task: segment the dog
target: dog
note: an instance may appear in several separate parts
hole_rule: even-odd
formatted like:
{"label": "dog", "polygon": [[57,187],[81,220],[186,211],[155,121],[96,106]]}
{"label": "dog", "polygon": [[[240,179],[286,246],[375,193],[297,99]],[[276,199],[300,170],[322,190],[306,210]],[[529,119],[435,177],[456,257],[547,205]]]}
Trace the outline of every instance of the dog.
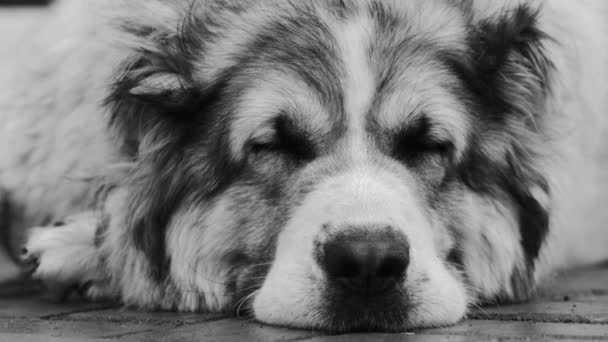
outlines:
{"label": "dog", "polygon": [[55,3],[54,16],[30,42],[19,44],[2,98],[2,169],[0,185],[9,203],[3,229],[26,234],[20,258],[33,267],[33,276],[56,290],[78,287],[88,299],[115,299],[127,305],[150,309],[244,314],[266,324],[330,331],[400,331],[454,324],[465,318],[469,309],[481,304],[523,301],[533,297],[537,284],[559,270],[608,260],[608,214],[603,206],[608,200],[607,154],[608,92],[605,81],[608,70],[608,5],[603,0],[299,0],[149,0],[107,4],[110,24],[88,3],[65,0]]}

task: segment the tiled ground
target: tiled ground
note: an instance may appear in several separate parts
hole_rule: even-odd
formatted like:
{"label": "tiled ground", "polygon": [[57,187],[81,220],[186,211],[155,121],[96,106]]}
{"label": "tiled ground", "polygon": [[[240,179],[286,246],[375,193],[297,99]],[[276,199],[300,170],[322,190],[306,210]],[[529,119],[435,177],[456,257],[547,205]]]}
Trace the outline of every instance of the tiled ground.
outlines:
{"label": "tiled ground", "polygon": [[114,307],[107,304],[91,304],[74,302],[58,304],[37,293],[34,287],[21,284],[5,284],[0,287],[0,341],[32,342],[85,341],[308,341],[322,342],[363,341],[523,341],[608,341],[608,266],[571,273],[558,277],[546,287],[536,301],[521,305],[485,308],[472,314],[470,319],[454,327],[399,334],[365,334],[326,336],[313,331],[293,330],[269,327],[246,321],[230,319],[216,315],[136,312]]}

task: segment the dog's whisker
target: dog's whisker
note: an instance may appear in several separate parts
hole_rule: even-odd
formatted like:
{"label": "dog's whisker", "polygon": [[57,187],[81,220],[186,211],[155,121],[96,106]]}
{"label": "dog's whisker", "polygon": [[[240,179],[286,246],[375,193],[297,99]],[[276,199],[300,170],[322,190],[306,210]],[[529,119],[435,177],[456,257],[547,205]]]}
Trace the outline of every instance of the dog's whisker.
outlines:
{"label": "dog's whisker", "polygon": [[242,310],[243,305],[246,305],[247,301],[256,296],[259,290],[255,290],[248,295],[241,299],[235,306],[237,317],[240,317]]}

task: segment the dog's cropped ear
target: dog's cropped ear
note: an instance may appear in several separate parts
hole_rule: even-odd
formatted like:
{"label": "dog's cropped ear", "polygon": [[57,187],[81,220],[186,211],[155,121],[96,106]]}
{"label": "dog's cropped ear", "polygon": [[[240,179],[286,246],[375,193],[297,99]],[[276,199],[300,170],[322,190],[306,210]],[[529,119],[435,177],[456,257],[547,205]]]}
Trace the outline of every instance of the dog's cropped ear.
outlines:
{"label": "dog's cropped ear", "polygon": [[132,0],[117,8],[117,14],[111,24],[116,28],[115,35],[117,48],[130,53],[118,70],[106,101],[110,114],[110,127],[123,142],[123,150],[132,155],[137,151],[139,142],[145,138],[150,128],[162,123],[168,123],[172,120],[184,120],[190,115],[188,106],[192,100],[197,99],[205,87],[206,80],[197,79],[193,76],[196,63],[200,62],[204,55],[204,41],[211,38],[212,34],[206,30],[206,26],[200,16],[202,2],[155,0]]}
{"label": "dog's cropped ear", "polygon": [[129,90],[129,94],[132,96],[144,99],[148,99],[153,102],[157,102],[161,105],[180,105],[182,94],[185,90],[184,85],[185,81],[179,74],[170,72],[163,72],[161,71],[144,78],[140,81],[136,83]]}
{"label": "dog's cropped ear", "polygon": [[539,14],[539,9],[528,4],[522,3],[509,8],[494,9],[488,13],[478,13],[473,16],[469,42],[471,54],[471,83],[482,99],[486,99],[488,105],[493,107],[495,114],[504,117],[505,112],[512,114],[522,114],[532,120],[538,108],[533,108],[542,103],[550,89],[550,73],[552,65],[546,54],[546,43],[551,39],[540,29]]}
{"label": "dog's cropped ear", "polygon": [[217,119],[226,109],[218,104],[224,96],[228,81],[205,79],[197,66],[205,57],[205,43],[212,38],[212,33],[207,31],[201,9],[196,6],[206,1],[137,0],[131,16],[121,21],[120,35],[131,53],[117,74],[106,101],[110,117],[110,129],[121,143],[122,153],[130,159],[130,172],[122,181],[129,192],[126,224],[134,246],[146,256],[149,262],[151,278],[161,281],[167,272],[167,263],[170,257],[165,248],[166,231],[174,214],[185,203],[204,199],[220,187],[224,179],[230,175],[229,160],[222,154],[225,135],[210,133],[220,130],[209,128],[221,121]]}
{"label": "dog's cropped ear", "polygon": [[466,62],[454,62],[455,72],[461,79],[465,88],[464,98],[470,100],[472,115],[476,116],[481,128],[473,134],[471,146],[460,169],[462,179],[469,189],[485,197],[504,202],[505,207],[512,208],[520,235],[520,248],[523,260],[513,270],[511,287],[498,296],[511,299],[525,298],[531,293],[534,283],[534,268],[549,229],[548,201],[550,189],[540,162],[546,137],[542,128],[547,119],[546,102],[551,91],[552,64],[546,53],[547,43],[552,39],[543,33],[539,20],[539,10],[521,1],[484,0],[479,2],[463,1],[469,4],[468,10],[472,11],[467,56],[463,58]]}

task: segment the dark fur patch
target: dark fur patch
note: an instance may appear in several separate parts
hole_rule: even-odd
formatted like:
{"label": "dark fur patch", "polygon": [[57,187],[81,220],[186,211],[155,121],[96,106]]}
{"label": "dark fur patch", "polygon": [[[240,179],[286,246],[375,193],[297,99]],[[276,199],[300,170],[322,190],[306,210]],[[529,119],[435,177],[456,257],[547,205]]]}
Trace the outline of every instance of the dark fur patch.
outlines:
{"label": "dark fur patch", "polygon": [[[193,71],[193,61],[204,53],[205,46],[201,37],[213,40],[214,36],[197,15],[197,2],[193,1],[190,10],[179,25],[179,31],[176,36],[170,32],[159,32],[158,28],[145,26],[122,26],[124,31],[154,43],[154,48],[150,49],[142,47],[135,51],[131,59],[127,60],[121,68],[122,72],[118,75],[105,102],[106,106],[110,108],[109,124],[122,140],[123,152],[132,157],[136,157],[141,139],[154,127],[165,120],[171,120],[177,122],[187,120],[189,115],[197,112],[191,108],[196,106],[206,85],[192,79]],[[152,77],[165,74],[179,80],[179,87],[152,89],[148,92],[131,93],[134,89]]]}
{"label": "dark fur patch", "polygon": [[[454,90],[467,104],[477,126],[469,142],[469,148],[456,171],[456,177],[472,191],[504,202],[515,211],[521,237],[521,245],[529,269],[525,272],[516,270],[513,279],[521,285],[512,287],[518,292],[530,285],[529,277],[549,229],[549,214],[533,195],[531,189],[538,188],[549,194],[548,184],[535,163],[537,156],[534,144],[544,144],[544,138],[538,128],[546,118],[541,107],[549,91],[548,86],[552,65],[544,52],[544,41],[550,38],[537,29],[537,12],[526,5],[522,5],[513,10],[505,12],[497,17],[471,24],[470,37],[470,58],[460,56],[456,59],[448,56],[444,60],[449,69],[460,79],[462,87]],[[486,155],[485,144],[495,144],[495,141],[485,142],[491,136],[501,136],[506,143],[503,155]],[[518,127],[513,130],[513,123]]]}
{"label": "dark fur patch", "polygon": [[392,155],[399,160],[411,166],[416,166],[422,159],[431,154],[438,154],[442,156],[448,156],[453,149],[453,145],[449,142],[439,141],[432,137],[431,130],[432,126],[427,115],[422,115],[414,122],[409,124],[398,132],[394,137],[393,148]]}
{"label": "dark fur patch", "polygon": [[[539,115],[542,111],[539,105],[543,103],[548,91],[548,80],[552,66],[544,53],[543,42],[548,38],[536,28],[537,12],[526,5],[522,5],[511,11],[477,24],[471,31],[471,65],[467,66],[454,60],[448,61],[449,68],[461,79],[463,87],[459,95],[469,104],[470,110],[480,125],[471,140],[469,149],[459,170],[460,179],[473,191],[498,198],[505,196],[514,205],[518,215],[523,249],[530,265],[537,258],[540,247],[547,233],[549,224],[548,214],[532,195],[530,189],[538,187],[548,192],[548,184],[534,166],[535,150],[521,141],[544,142],[536,126],[544,118],[538,117],[538,123],[531,115]],[[483,149],[488,132],[504,136],[511,142],[503,156],[487,156]],[[525,129],[524,136],[514,137],[509,123],[519,121]],[[524,108],[539,108],[539,113],[521,112],[522,104]]]}
{"label": "dark fur patch", "polygon": [[320,20],[312,8],[308,8],[304,5],[294,5],[297,14],[290,17],[275,21],[266,26],[248,47],[247,51],[240,56],[238,63],[244,67],[253,67],[261,69],[282,69],[293,73],[303,80],[317,94],[329,111],[337,116],[336,121],[342,121],[343,115],[343,91],[336,80],[340,80],[343,72],[336,47],[335,39],[326,24]]}
{"label": "dark fur patch", "polygon": [[[492,18],[478,23],[470,40],[470,44],[475,54],[479,76],[488,83],[495,84],[500,80],[496,80],[497,73],[508,73],[508,65],[513,57],[528,71],[537,76],[539,80],[546,80],[547,78],[550,64],[543,51],[542,42],[549,37],[537,28],[538,12],[527,5],[521,5],[511,11],[507,11],[496,18]],[[514,73],[508,76],[515,77]]]}
{"label": "dark fur patch", "polygon": [[297,163],[300,163],[312,160],[315,156],[317,152],[315,147],[307,133],[299,130],[296,123],[289,117],[285,115],[280,115],[274,121],[274,126],[275,136],[271,141],[255,143],[251,146],[254,153],[258,153],[262,151],[271,151],[279,153],[291,159]]}
{"label": "dark fur patch", "polygon": [[382,35],[387,36],[393,35],[400,30],[403,24],[402,20],[399,16],[394,14],[382,1],[374,1],[369,4],[368,10],[374,20],[378,24],[378,28]]}
{"label": "dark fur patch", "polygon": [[94,244],[96,248],[100,248],[103,244],[105,237],[106,233],[108,230],[111,218],[109,213],[103,212],[102,212],[99,217],[99,221],[95,230],[94,243]]}
{"label": "dark fur patch", "polygon": [[[119,78],[106,102],[111,110],[110,124],[123,140],[123,152],[132,158],[136,165],[131,186],[131,218],[128,223],[131,228],[135,245],[145,253],[151,261],[153,277],[162,280],[168,260],[165,250],[164,239],[166,227],[175,211],[186,197],[190,198],[195,189],[207,195],[215,191],[223,183],[222,179],[230,175],[228,163],[222,155],[215,152],[219,147],[218,141],[213,141],[211,149],[205,149],[210,157],[217,161],[213,170],[206,170],[208,178],[190,177],[194,172],[185,172],[193,166],[188,153],[192,145],[201,144],[206,145],[207,129],[216,122],[222,95],[226,88],[228,75],[214,82],[204,85],[190,79],[191,62],[186,58],[192,54],[191,48],[201,46],[194,43],[191,31],[184,29],[187,35],[167,44],[175,50],[163,50],[167,55],[161,56],[148,52],[143,52],[133,61],[127,64],[125,70]],[[131,90],[153,74],[149,73],[169,73],[177,75],[189,83],[171,91],[173,93],[132,94]],[[142,139],[154,146],[141,146]],[[201,160],[202,165],[208,164]]]}
{"label": "dark fur patch", "polygon": [[543,177],[530,168],[526,170],[526,157],[519,155],[507,155],[507,164],[499,165],[482,154],[484,152],[471,149],[458,169],[460,178],[472,191],[501,200],[506,200],[513,205],[517,213],[522,241],[522,247],[529,263],[533,264],[538,255],[541,245],[548,230],[549,222],[548,213],[531,194],[531,188],[537,186],[543,189],[547,188],[546,182]]}
{"label": "dark fur patch", "polygon": [[0,188],[0,241],[1,245],[6,252],[10,255],[13,260],[18,260],[17,254],[13,245],[14,239],[12,231],[11,226],[13,220],[12,215],[11,202],[8,193],[4,190]]}
{"label": "dark fur patch", "polygon": [[[240,166],[227,155],[227,134],[220,134],[221,128],[212,134],[210,130],[218,124],[218,116],[221,112],[222,101],[227,82],[221,80],[211,85],[193,102],[186,102],[180,107],[173,107],[160,115],[158,123],[148,131],[151,141],[160,145],[151,147],[154,153],[136,156],[137,172],[131,186],[131,210],[132,216],[129,225],[132,229],[135,246],[144,251],[151,261],[155,278],[162,280],[168,260],[165,249],[165,234],[167,226],[174,213],[186,201],[205,200],[217,193],[234,178]],[[151,106],[140,102],[139,110],[144,111]]]}
{"label": "dark fur patch", "polygon": [[[449,68],[459,77],[469,94],[462,94],[465,100],[472,101],[475,108],[470,112],[479,113],[478,118],[481,122],[502,124],[513,115],[517,115],[529,126],[533,125],[528,115],[537,113],[521,113],[517,107],[518,101],[534,105],[542,102],[549,90],[548,81],[552,65],[544,50],[544,42],[550,38],[536,28],[538,13],[526,5],[521,5],[514,10],[503,13],[497,18],[488,19],[478,23],[473,23],[469,33],[470,56],[464,58],[470,62],[462,63],[462,56],[458,56],[457,60],[446,58]],[[523,93],[519,88],[524,88]]]}

